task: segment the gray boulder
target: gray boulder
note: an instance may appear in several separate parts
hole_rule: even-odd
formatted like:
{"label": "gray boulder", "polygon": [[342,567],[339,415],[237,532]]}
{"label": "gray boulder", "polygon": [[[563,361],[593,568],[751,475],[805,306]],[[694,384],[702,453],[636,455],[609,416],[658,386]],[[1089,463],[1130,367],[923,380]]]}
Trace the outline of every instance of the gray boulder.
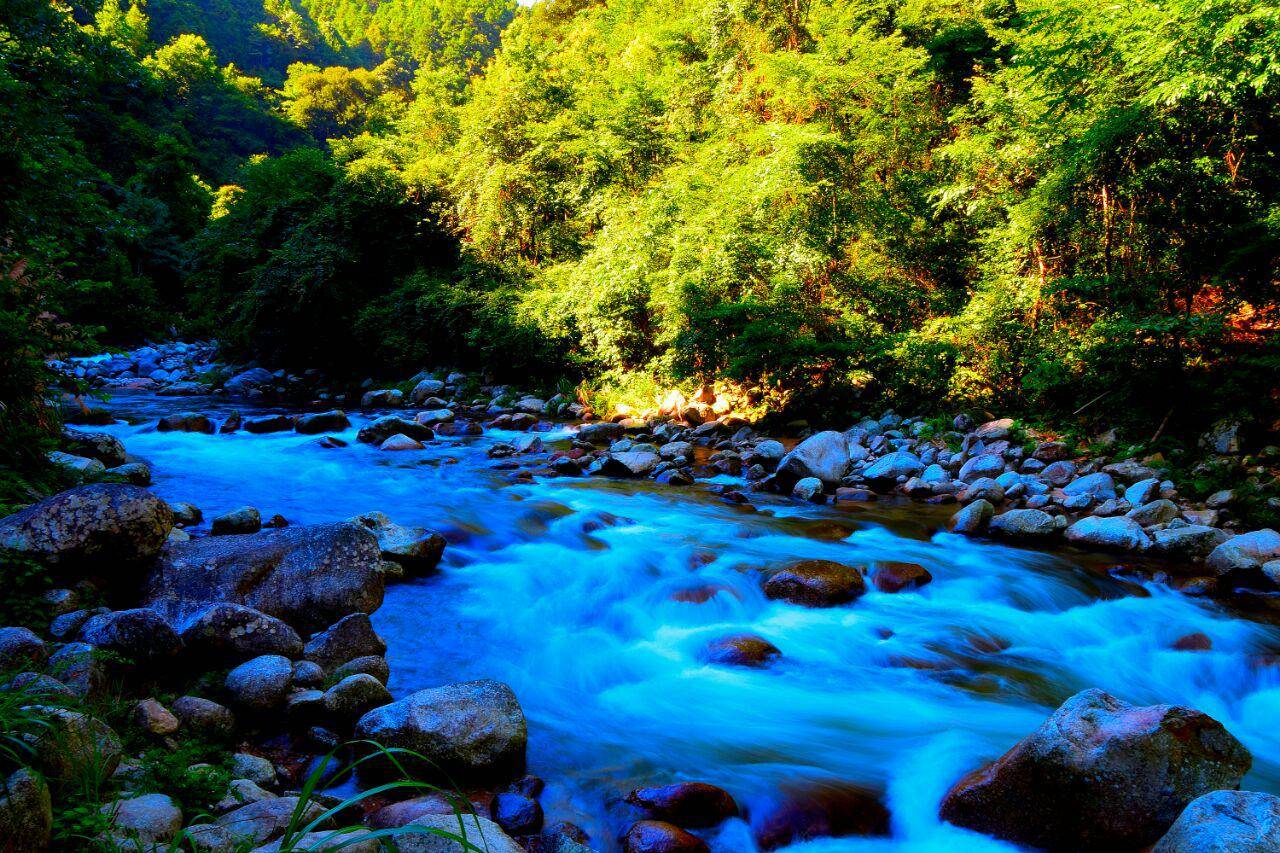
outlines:
{"label": "gray boulder", "polygon": [[0,520],[0,548],[13,550],[49,565],[78,569],[116,570],[121,566],[136,565],[151,559],[160,552],[173,525],[173,517],[168,505],[148,491],[132,485],[103,483],[81,486],[48,498]]}
{"label": "gray boulder", "polygon": [[184,696],[175,700],[172,704],[172,711],[179,720],[183,729],[207,739],[220,740],[229,737],[234,730],[236,721],[233,713],[225,706],[202,697]]}
{"label": "gray boulder", "polygon": [[[477,848],[488,853],[524,853],[524,849],[505,833],[490,819],[476,815],[467,815],[459,827],[459,819],[451,814],[428,814],[411,821],[407,826],[423,826],[424,831],[396,837],[396,845],[400,853],[468,853]],[[465,847],[455,838],[461,836],[470,846]]]}
{"label": "gray boulder", "polygon": [[[387,747],[400,747],[422,754],[430,763],[408,768],[430,778],[439,778],[443,772],[459,784],[505,781],[519,774],[524,769],[527,728],[522,710],[510,688],[496,681],[484,680],[467,682],[418,691],[400,700],[368,712],[358,722],[354,735],[360,739],[370,739]],[[361,765],[371,775],[386,775],[391,770],[377,759]]]}
{"label": "gray boulder", "polygon": [[156,429],[160,432],[186,432],[210,434],[215,433],[215,426],[213,422],[207,415],[197,412],[185,412],[159,418]]}
{"label": "gray boulder", "polygon": [[1200,560],[1208,556],[1216,547],[1229,539],[1229,534],[1221,529],[1205,525],[1190,524],[1182,527],[1173,527],[1152,531],[1152,551],[1163,556],[1181,560]]}
{"label": "gray boulder", "polygon": [[1271,529],[1261,529],[1232,537],[1216,547],[1209,555],[1206,562],[1207,566],[1220,576],[1235,571],[1258,569],[1265,563],[1280,556],[1280,533]]}
{"label": "gray boulder", "polygon": [[84,642],[119,655],[137,664],[153,666],[175,657],[183,650],[183,640],[162,615],[151,609],[139,608],[102,614],[90,618],[81,629],[80,639]]}
{"label": "gray boulder", "polygon": [[229,395],[239,397],[248,397],[252,391],[259,391],[273,384],[274,379],[271,373],[265,369],[260,367],[246,370],[234,376],[225,383],[223,388]]}
{"label": "gray boulder", "polygon": [[100,811],[112,822],[112,832],[121,838],[143,842],[167,842],[181,829],[183,821],[181,810],[168,795],[157,793],[150,793],[127,799],[119,799],[101,806]]}
{"label": "gray boulder", "polygon": [[107,724],[90,715],[59,707],[46,707],[40,709],[47,724],[34,739],[32,765],[50,779],[69,781],[93,769],[99,769],[108,777],[119,764],[123,753],[120,738]]}
{"label": "gray boulder", "polygon": [[1014,539],[1031,539],[1052,537],[1058,534],[1065,526],[1065,520],[1051,515],[1039,509],[1016,509],[1007,511],[992,518],[989,524],[989,530],[993,535]]}
{"label": "gray boulder", "polygon": [[216,664],[236,664],[254,657],[271,654],[294,658],[302,653],[303,643],[297,632],[284,621],[241,604],[222,602],[206,606],[186,620],[181,627],[181,636],[190,655],[200,660]]}
{"label": "gray boulder", "polygon": [[896,451],[882,457],[863,471],[863,476],[869,481],[882,483],[893,482],[899,478],[916,476],[923,472],[925,466],[918,457],[908,451]]}
{"label": "gray boulder", "polygon": [[978,499],[969,504],[954,514],[948,523],[949,529],[955,533],[974,535],[985,531],[994,515],[994,506],[986,500]]}
{"label": "gray boulder", "polygon": [[172,544],[162,553],[146,584],[145,599],[147,605],[167,615],[174,623],[184,623],[210,604],[225,602],[242,604],[286,621],[300,631],[315,631],[352,612],[373,612],[381,603],[384,589],[380,551],[374,534],[359,525],[344,523],[292,527],[255,534],[211,537]]}
{"label": "gray boulder", "polygon": [[1102,472],[1097,472],[1074,480],[1063,487],[1063,493],[1070,497],[1088,496],[1097,500],[1103,500],[1115,498],[1115,483],[1110,475]]}
{"label": "gray boulder", "polygon": [[1181,512],[1178,505],[1166,499],[1157,499],[1141,505],[1136,505],[1126,513],[1127,517],[1144,526],[1148,526],[1167,523],[1177,518]]}
{"label": "gray boulder", "polygon": [[805,439],[779,461],[776,471],[779,477],[790,482],[812,477],[826,484],[838,484],[847,471],[850,463],[848,439],[844,433],[833,431],[822,431]]}
{"label": "gray boulder", "polygon": [[68,452],[83,457],[91,458],[100,462],[107,468],[113,468],[126,463],[126,451],[122,441],[107,433],[84,432],[68,430],[63,433],[63,447]]}
{"label": "gray boulder", "polygon": [[322,701],[325,713],[333,720],[348,725],[373,709],[392,703],[392,697],[381,681],[371,675],[360,673],[347,676],[325,691]]}
{"label": "gray boulder", "polygon": [[290,691],[292,676],[292,665],[288,658],[278,655],[262,655],[233,668],[226,676],[225,687],[235,704],[253,711],[268,712],[282,707]]}
{"label": "gray boulder", "polygon": [[1280,798],[1266,793],[1232,790],[1220,790],[1204,794],[1190,803],[1154,848],[1152,853],[1272,853],[1280,849]]}
{"label": "gray boulder", "polygon": [[1080,545],[1102,548],[1135,551],[1145,550],[1152,541],[1138,522],[1126,517],[1113,517],[1103,518],[1091,516],[1079,520],[1067,528],[1065,535],[1068,541]]}
{"label": "gray boulder", "polygon": [[[217,818],[215,825],[225,833],[211,833],[213,837],[241,840],[256,845],[273,840],[283,834],[299,807],[299,798],[292,796],[261,800],[244,805]],[[320,816],[325,811],[317,802],[307,802],[302,810],[301,825],[305,825]],[[321,823],[322,828],[331,826],[330,820]]]}
{"label": "gray boulder", "polygon": [[377,419],[359,430],[356,437],[359,442],[380,445],[390,438],[396,435],[402,435],[419,442],[432,440],[435,436],[434,431],[429,427],[398,416],[388,415]]}
{"label": "gray boulder", "polygon": [[258,509],[250,506],[244,506],[227,512],[213,518],[211,524],[211,531],[214,536],[237,534],[248,534],[258,532],[262,526],[261,514]]}
{"label": "gray boulder", "polygon": [[1005,469],[1005,460],[1000,454],[988,453],[975,456],[967,460],[961,468],[958,474],[958,479],[965,482],[971,482],[976,479],[998,477]]}
{"label": "gray boulder", "polygon": [[411,573],[419,573],[428,571],[438,565],[443,553],[446,543],[440,534],[422,527],[411,527],[395,524],[384,513],[371,512],[356,517],[350,520],[367,528],[375,535],[383,558],[398,563]]}
{"label": "gray boulder", "polygon": [[328,432],[340,432],[350,428],[350,423],[345,413],[340,410],[335,409],[326,412],[310,413],[299,416],[294,423],[294,429],[301,434],[318,434]]}
{"label": "gray boulder", "polygon": [[417,383],[411,391],[409,395],[409,402],[413,405],[420,405],[426,400],[441,393],[445,387],[445,383],[440,380],[432,378],[426,378]]}
{"label": "gray boulder", "polygon": [[0,627],[0,672],[11,671],[18,668],[37,667],[43,666],[48,657],[48,650],[43,640],[28,628],[22,627]]}
{"label": "gray boulder", "polygon": [[331,672],[338,666],[354,659],[366,656],[383,656],[386,651],[386,644],[374,630],[367,613],[354,613],[343,618],[326,629],[313,635],[304,647],[303,658],[314,662],[327,672]]}

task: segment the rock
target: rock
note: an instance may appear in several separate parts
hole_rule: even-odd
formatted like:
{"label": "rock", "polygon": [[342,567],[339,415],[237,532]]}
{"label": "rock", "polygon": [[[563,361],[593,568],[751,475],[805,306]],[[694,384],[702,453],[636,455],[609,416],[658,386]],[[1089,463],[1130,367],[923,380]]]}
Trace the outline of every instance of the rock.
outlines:
{"label": "rock", "polygon": [[[373,740],[387,747],[400,747],[417,752],[429,760],[429,764],[413,768],[419,773],[438,778],[443,772],[459,784],[501,781],[518,775],[524,767],[527,730],[524,715],[511,689],[500,682],[484,680],[449,685],[418,691],[405,698],[368,712],[356,725],[356,738]],[[376,758],[360,767],[385,775],[388,769]]]}
{"label": "rock", "polygon": [[43,640],[28,628],[20,627],[0,627],[0,672],[7,672],[21,668],[42,667],[48,658],[48,650]]}
{"label": "rock", "polygon": [[971,535],[979,534],[986,530],[994,514],[994,506],[986,500],[979,499],[967,505],[952,516],[948,523],[948,529],[955,533]]}
{"label": "rock", "polygon": [[771,463],[775,465],[784,457],[786,453],[784,445],[780,442],[772,439],[767,439],[759,443],[752,449],[752,453],[756,460]]}
{"label": "rock", "polygon": [[1125,489],[1124,498],[1134,507],[1139,507],[1155,500],[1160,497],[1160,481],[1155,477],[1139,480]]}
{"label": "rock", "polygon": [[265,790],[249,779],[234,779],[229,783],[227,793],[214,807],[214,813],[219,814],[226,813],[246,804],[276,798],[277,795]]}
{"label": "rock", "polygon": [[[229,832],[234,838],[246,840],[253,844],[258,844],[278,838],[289,825],[294,813],[299,807],[299,798],[292,796],[263,800],[247,804],[217,818],[216,825]],[[325,810],[316,802],[308,802],[303,809],[299,826],[305,825],[320,816]],[[324,821],[321,828],[328,826],[330,822]]]}
{"label": "rock", "polygon": [[181,636],[189,655],[202,661],[220,665],[237,664],[261,655],[279,655],[295,659],[302,653],[303,643],[296,631],[285,622],[247,606],[228,602],[221,602],[204,607],[191,616],[181,627]]}
{"label": "rock", "polygon": [[736,634],[710,641],[704,651],[703,658],[706,662],[713,664],[758,668],[766,666],[781,655],[778,648],[763,638],[753,634]]}
{"label": "rock", "polygon": [[215,433],[215,426],[212,420],[205,414],[196,412],[186,412],[160,418],[156,428],[160,432],[188,432],[210,434]]}
{"label": "rock", "polygon": [[874,793],[853,786],[829,783],[820,787],[785,792],[775,801],[753,805],[750,816],[752,833],[760,850],[767,851],[814,839],[833,837],[888,835],[890,814]]}
{"label": "rock", "polygon": [[152,736],[164,736],[172,734],[179,729],[180,723],[177,717],[154,698],[149,698],[138,701],[134,706],[131,715],[132,722],[139,728]]}
{"label": "rock", "polygon": [[1242,447],[1239,432],[1241,428],[1240,422],[1228,418],[1214,423],[1210,429],[1199,438],[1199,446],[1218,454],[1240,454]]}
{"label": "rock", "polygon": [[997,477],[1005,471],[1005,461],[1002,455],[991,453],[985,453],[973,457],[967,460],[961,468],[957,475],[958,479],[967,483],[977,479]]}
{"label": "rock", "polygon": [[328,411],[301,415],[294,421],[294,428],[298,433],[311,435],[332,432],[340,432],[349,428],[351,423],[343,411],[336,409]]}
{"label": "rock", "polygon": [[440,562],[446,543],[444,536],[422,527],[407,527],[395,524],[385,515],[379,512],[370,512],[350,520],[367,528],[375,534],[382,558],[401,564],[409,573],[422,573],[432,569]]}
{"label": "rock", "polygon": [[240,430],[243,422],[243,417],[238,411],[234,411],[224,420],[219,429],[219,434],[232,434]]}
{"label": "rock", "polygon": [[391,828],[403,826],[425,815],[441,815],[454,816],[461,806],[464,810],[470,805],[459,801],[456,797],[447,796],[441,793],[430,793],[387,805],[372,814],[367,822],[369,826],[376,829]]}
{"label": "rock", "polygon": [[850,463],[848,440],[844,433],[833,431],[822,431],[805,439],[779,461],[776,471],[777,475],[785,481],[793,482],[807,478],[815,478],[825,484],[838,484],[847,472]]}
{"label": "rock", "polygon": [[[342,851],[342,853],[380,853],[388,848],[383,847],[381,840],[376,837],[370,838],[367,830],[357,826],[332,830],[323,830],[297,835],[290,840],[287,851]],[[252,853],[281,853],[283,839],[278,839],[267,844],[254,848]],[[396,851],[405,849],[397,846]]]}
{"label": "rock", "polygon": [[708,853],[709,847],[703,840],[678,827],[666,822],[651,820],[642,820],[633,824],[626,834],[624,841],[624,853]]}
{"label": "rock", "polygon": [[[451,423],[455,420],[455,413],[450,409],[442,408],[419,412],[414,419],[416,423],[434,427]],[[441,434],[448,434],[442,431]]]}
{"label": "rock", "polygon": [[682,782],[668,785],[635,789],[627,797],[628,802],[643,809],[652,817],[686,828],[710,827],[738,814],[737,804],[727,792],[716,786],[700,782]]}
{"label": "rock", "polygon": [[79,570],[87,568],[110,569],[117,575],[119,567],[139,564],[153,558],[164,545],[174,521],[168,505],[146,490],[132,485],[103,483],[81,486],[48,498],[0,520],[0,548],[12,550],[49,565]]}
{"label": "rock", "polygon": [[105,474],[136,486],[149,486],[153,480],[150,467],[140,462],[134,462],[107,469]]}
{"label": "rock", "polygon": [[183,649],[183,642],[178,634],[162,615],[150,609],[139,608],[113,612],[92,617],[85,624],[81,631],[81,640],[99,648],[119,655],[138,665],[154,666],[174,657]]}
{"label": "rock", "polygon": [[1050,537],[1058,534],[1065,526],[1065,522],[1041,510],[1035,509],[1008,510],[992,518],[989,524],[989,530],[994,535],[1014,539],[1028,539]]}
{"label": "rock", "polygon": [[173,702],[172,709],[180,721],[182,728],[207,739],[220,740],[230,737],[235,727],[235,718],[232,712],[223,705],[200,697],[190,696],[183,696]]}
{"label": "rock", "polygon": [[182,812],[169,796],[159,793],[150,793],[128,799],[121,799],[102,805],[99,811],[110,819],[114,834],[136,841],[147,842],[166,842],[175,836],[182,827],[183,821]]}
{"label": "rock", "polygon": [[262,526],[261,512],[256,508],[249,506],[245,506],[227,512],[212,519],[212,534],[216,536],[236,534],[249,534],[258,532]]}
{"label": "rock", "polygon": [[922,473],[925,467],[921,460],[913,454],[905,451],[896,451],[880,458],[863,472],[863,476],[870,482],[886,482],[895,481],[900,477],[911,477]]}
{"label": "rock", "polygon": [[9,853],[40,853],[48,848],[51,840],[53,815],[49,788],[45,781],[37,774],[25,767],[10,774],[0,789],[0,835],[4,840],[4,849]]}
{"label": "rock", "polygon": [[1193,524],[1188,526],[1151,531],[1153,541],[1151,549],[1154,553],[1180,560],[1202,560],[1219,545],[1228,540],[1229,534],[1225,531],[1209,526]]}
{"label": "rock", "polygon": [[1235,499],[1235,492],[1231,489],[1225,489],[1213,493],[1205,499],[1206,506],[1212,509],[1219,509],[1229,506]]}
{"label": "rock", "polygon": [[182,502],[174,502],[169,504],[175,524],[181,527],[191,527],[198,526],[204,518],[200,509],[193,504]]}
{"label": "rock", "polygon": [[543,810],[536,800],[519,793],[499,793],[493,799],[491,805],[491,816],[501,829],[512,836],[525,836],[535,834],[541,830],[544,818]]}
{"label": "rock", "polygon": [[865,582],[860,571],[855,567],[824,560],[804,560],[789,565],[773,573],[766,581],[763,587],[766,596],[771,599],[779,599],[809,607],[829,607],[853,601],[865,592]]}
{"label": "rock", "polygon": [[595,423],[583,424],[579,429],[577,436],[578,440],[593,444],[601,444],[611,442],[621,438],[625,432],[621,424],[606,422]]}
{"label": "rock", "polygon": [[58,451],[48,453],[48,458],[51,463],[74,473],[80,479],[97,479],[106,473],[106,467],[98,460],[78,456]]}
{"label": "rock", "polygon": [[1134,551],[1144,550],[1151,545],[1151,539],[1137,522],[1127,517],[1117,517],[1101,518],[1092,516],[1081,519],[1070,526],[1065,533],[1067,540],[1075,544],[1101,548]]}
{"label": "rock", "polygon": [[1048,463],[1058,462],[1067,459],[1070,455],[1070,448],[1066,443],[1059,441],[1049,441],[1038,444],[1032,453],[1032,457],[1037,460]]}
{"label": "rock", "polygon": [[276,780],[276,774],[274,766],[267,758],[247,753],[236,753],[232,758],[232,764],[231,773],[233,778],[248,780],[257,786],[266,786],[273,785]]}
{"label": "rock", "polygon": [[1007,438],[1014,425],[1014,420],[1010,418],[1004,418],[987,422],[979,426],[973,433],[976,437],[985,441],[989,441]]}
{"label": "rock", "polygon": [[1265,563],[1280,556],[1280,534],[1271,529],[1261,529],[1232,537],[1215,547],[1206,560],[1206,565],[1218,575],[1224,575],[1231,572],[1258,569]]}
{"label": "rock", "polygon": [[357,440],[363,443],[376,444],[380,445],[393,436],[401,435],[420,442],[434,440],[435,434],[431,428],[397,416],[389,415],[377,419],[359,430],[357,434]]}
{"label": "rock", "polygon": [[239,397],[247,397],[253,391],[259,391],[272,385],[275,379],[270,372],[263,368],[258,367],[249,369],[235,375],[224,384],[223,388],[229,395]]}
{"label": "rock", "polygon": [[1208,651],[1212,649],[1212,639],[1202,632],[1196,632],[1180,637],[1172,643],[1171,648],[1177,651]]}
{"label": "rock", "polygon": [[941,817],[949,822],[1019,844],[1053,850],[1100,849],[1137,849],[1155,842],[1191,800],[1211,790],[1236,787],[1252,763],[1248,751],[1215,720],[1189,708],[1170,706],[1135,707],[1094,688],[1070,698],[1039,728],[994,763],[959,780],[942,801]]}
{"label": "rock", "polygon": [[40,709],[47,724],[34,738],[32,764],[48,778],[63,781],[72,781],[85,772],[100,771],[103,776],[109,776],[119,764],[123,753],[120,738],[107,724],[89,715],[64,708],[44,706]]}
{"label": "rock", "polygon": [[643,451],[628,451],[610,454],[602,460],[602,464],[599,470],[602,475],[614,477],[640,477],[645,476],[652,472],[661,461],[661,457],[655,452]]}
{"label": "rock", "polygon": [[1065,461],[1058,461],[1047,466],[1038,474],[1042,480],[1054,486],[1064,486],[1076,477],[1077,468],[1073,463]]}
{"label": "rock", "polygon": [[125,447],[119,439],[107,433],[83,432],[66,429],[63,434],[62,444],[66,451],[77,456],[95,459],[107,468],[114,468],[125,464],[127,460]]}
{"label": "rock", "polygon": [[[472,853],[477,849],[490,853],[525,853],[522,848],[489,819],[478,815],[467,815],[459,829],[459,819],[453,814],[426,814],[411,821],[407,826],[421,826],[429,831],[397,836],[395,840],[398,853]],[[461,835],[469,845],[466,849],[455,838]]]}
{"label": "rock", "polygon": [[383,656],[386,651],[386,644],[374,630],[367,613],[355,613],[343,618],[326,629],[313,635],[303,648],[303,657],[314,662],[327,672],[331,672],[339,665],[363,656]]}
{"label": "rock", "polygon": [[1125,515],[1144,527],[1159,524],[1165,524],[1177,518],[1180,513],[1180,508],[1174,502],[1164,499],[1159,499],[1133,508]]}
{"label": "rock", "polygon": [[381,681],[371,675],[361,673],[347,676],[324,692],[322,701],[325,712],[330,718],[348,723],[357,719],[372,709],[388,704],[393,698]]}
{"label": "rock", "polygon": [[424,445],[418,441],[406,435],[398,433],[389,437],[380,444],[379,449],[383,451],[405,451],[420,450],[424,449]]}
{"label": "rock", "polygon": [[994,479],[987,477],[976,479],[967,487],[957,495],[957,499],[964,503],[968,503],[979,500],[985,501],[993,506],[1004,502],[1006,493],[1001,484]]}
{"label": "rock", "polygon": [[105,662],[95,647],[83,642],[67,643],[49,658],[48,671],[71,690],[79,699],[90,700],[100,699],[105,691],[109,675]]}
{"label": "rock", "polygon": [[411,405],[420,405],[429,398],[438,395],[445,389],[445,382],[432,378],[425,378],[416,384],[409,394],[409,401]]}
{"label": "rock", "polygon": [[226,676],[225,687],[235,704],[253,711],[268,712],[282,707],[290,691],[292,676],[292,665],[288,658],[278,655],[262,655],[233,668]]}
{"label": "rock", "polygon": [[1063,493],[1069,497],[1087,496],[1097,500],[1105,500],[1115,497],[1115,487],[1113,479],[1109,474],[1100,472],[1084,476],[1074,480],[1063,487]]}
{"label": "rock", "polygon": [[361,408],[380,407],[393,407],[402,405],[404,394],[398,389],[379,389],[366,392],[362,395],[360,403]]}
{"label": "rock", "polygon": [[300,631],[317,630],[352,612],[373,612],[382,602],[384,584],[379,547],[373,534],[359,525],[344,523],[291,527],[249,535],[210,537],[170,545],[162,554],[147,583],[145,597],[147,604],[180,625],[210,604],[224,602],[239,603],[282,619]]}
{"label": "rock", "polygon": [[1207,793],[1192,801],[1155,846],[1152,853],[1272,853],[1280,849],[1280,798],[1266,793],[1231,790],[1219,790]]}
{"label": "rock", "polygon": [[806,477],[796,482],[792,489],[792,497],[803,501],[820,503],[824,500],[823,485],[822,481],[813,477]]}
{"label": "rock", "polygon": [[288,431],[294,431],[294,420],[286,415],[279,414],[244,420],[242,426],[245,431],[254,434],[263,434]]}
{"label": "rock", "polygon": [[931,582],[932,576],[925,568],[916,564],[903,562],[886,562],[880,564],[873,576],[873,584],[877,590],[887,593],[895,593],[905,590],[916,589]]}

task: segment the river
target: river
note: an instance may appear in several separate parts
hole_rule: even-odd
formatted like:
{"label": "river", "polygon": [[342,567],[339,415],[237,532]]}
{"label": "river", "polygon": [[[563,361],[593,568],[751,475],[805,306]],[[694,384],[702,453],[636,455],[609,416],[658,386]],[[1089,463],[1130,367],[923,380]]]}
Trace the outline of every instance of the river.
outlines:
{"label": "river", "polygon": [[[376,509],[402,524],[435,527],[450,539],[440,571],[390,588],[374,623],[387,642],[393,695],[481,676],[510,683],[529,719],[529,770],[545,778],[547,820],[572,820],[587,828],[597,849],[609,850],[620,827],[617,800],[636,785],[698,779],[725,787],[744,806],[758,810],[786,789],[850,783],[881,792],[893,816],[890,839],[830,838],[803,845],[811,851],[1011,850],[1008,846],[937,822],[937,803],[956,777],[1008,749],[1072,693],[1096,685],[1136,704],[1183,703],[1216,717],[1253,752],[1254,766],[1243,787],[1280,794],[1280,669],[1264,657],[1280,649],[1276,628],[1231,616],[1210,602],[1112,579],[1104,570],[1116,561],[1069,551],[1037,552],[947,534],[941,509],[891,501],[833,509],[753,494],[750,507],[726,504],[702,482],[687,489],[580,477],[511,485],[483,451],[511,433],[436,440],[423,451],[389,453],[355,442],[355,432],[371,415],[353,415],[346,449],[323,449],[313,436],[159,433],[155,420],[174,411],[228,412],[226,401],[119,395],[108,406],[127,422],[104,428],[153,467],[154,490],[166,499],[191,501],[211,516],[246,503],[299,524],[334,521]],[[935,579],[917,591],[888,595],[872,590],[848,607],[807,609],[763,598],[758,570],[797,558],[820,558],[865,565],[885,560],[919,562]],[[759,633],[781,649],[782,659],[763,671],[703,665],[698,654],[710,639],[737,632]],[[735,819],[708,836],[715,853],[753,849],[747,825]],[[1194,631],[1211,637],[1212,652],[1173,651],[1172,641]],[[567,428],[541,435],[545,442],[570,435]]]}

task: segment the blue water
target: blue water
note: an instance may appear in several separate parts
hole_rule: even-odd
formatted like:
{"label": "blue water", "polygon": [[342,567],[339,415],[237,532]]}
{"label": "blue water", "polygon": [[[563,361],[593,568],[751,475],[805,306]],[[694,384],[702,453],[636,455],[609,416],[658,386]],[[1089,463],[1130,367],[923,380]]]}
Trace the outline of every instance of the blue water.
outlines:
{"label": "blue water", "polygon": [[[1214,605],[1153,586],[1121,586],[1086,557],[1005,547],[940,532],[943,516],[921,506],[876,504],[836,510],[755,496],[755,508],[725,504],[704,485],[681,489],[581,478],[512,485],[483,452],[504,434],[437,441],[421,452],[386,453],[355,442],[357,416],[343,449],[322,449],[313,436],[160,434],[153,428],[159,414],[189,409],[226,412],[226,403],[123,396],[110,404],[122,416],[142,421],[106,427],[153,467],[156,491],[167,499],[193,501],[207,517],[247,503],[298,524],[331,521],[378,509],[399,523],[439,528],[451,538],[439,573],[390,588],[374,623],[387,641],[394,695],[466,678],[496,678],[512,685],[530,722],[530,770],[549,782],[543,801],[549,820],[571,820],[586,827],[602,851],[624,825],[615,801],[636,785],[691,779],[721,784],[748,808],[787,788],[810,783],[853,783],[883,792],[893,819],[891,839],[823,839],[792,849],[855,851],[1010,850],[1004,845],[936,821],[937,802],[956,777],[1008,749],[1071,693],[1096,685],[1134,703],[1183,703],[1212,714],[1251,749],[1256,763],[1244,787],[1280,793],[1280,667],[1259,665],[1258,656],[1280,648],[1277,629],[1229,616]],[[891,595],[872,591],[846,607],[813,611],[763,598],[758,569],[809,556],[858,564],[900,559],[925,565],[935,580],[918,591]],[[761,634],[781,649],[782,659],[766,671],[704,666],[697,653],[712,638],[743,631]],[[707,835],[716,852],[753,849],[748,830],[738,819]],[[1196,630],[1212,638],[1213,652],[1172,652],[1173,640]],[[704,604],[672,600],[676,592],[713,587]]]}

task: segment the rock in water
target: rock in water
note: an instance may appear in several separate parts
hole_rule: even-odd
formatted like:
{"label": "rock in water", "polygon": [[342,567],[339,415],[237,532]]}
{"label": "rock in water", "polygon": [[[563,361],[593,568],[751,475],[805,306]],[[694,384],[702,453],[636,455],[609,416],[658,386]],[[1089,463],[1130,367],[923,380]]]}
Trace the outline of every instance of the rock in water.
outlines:
{"label": "rock in water", "polygon": [[345,413],[340,410],[335,409],[325,412],[306,414],[299,416],[294,423],[295,430],[301,434],[317,434],[327,432],[340,432],[350,428],[350,423]]}
{"label": "rock in water", "polygon": [[370,512],[350,519],[371,530],[377,539],[383,558],[401,564],[408,572],[415,573],[429,571],[440,562],[446,543],[444,537],[437,533],[421,527],[409,527],[395,524],[384,513]]}
{"label": "rock in water", "polygon": [[777,476],[789,483],[812,477],[829,484],[838,484],[847,471],[850,463],[848,439],[842,432],[824,431],[811,436],[800,443],[778,463]]}
{"label": "rock in water", "polygon": [[0,520],[0,548],[13,550],[48,564],[77,569],[95,568],[113,572],[121,564],[138,564],[150,559],[160,552],[173,525],[173,515],[168,505],[145,489],[125,484],[94,484],[78,487],[51,497]]}
{"label": "rock in water", "polygon": [[1235,788],[1252,763],[1248,751],[1215,720],[1190,708],[1164,705],[1137,708],[1094,688],[1070,698],[1039,728],[995,762],[959,780],[942,801],[941,817],[949,822],[1020,844],[1052,850],[1107,849],[1138,849],[1155,842],[1194,798],[1218,788]]}
{"label": "rock in water", "polygon": [[145,598],[147,605],[166,614],[172,622],[182,625],[211,603],[227,602],[242,604],[283,620],[301,632],[321,629],[352,612],[372,613],[382,602],[384,586],[378,542],[371,532],[357,524],[343,523],[293,527],[254,534],[211,537],[172,544],[163,551],[146,585]]}
{"label": "rock in water", "polygon": [[1138,522],[1126,517],[1111,517],[1103,518],[1092,516],[1081,519],[1067,528],[1065,535],[1068,541],[1076,544],[1103,548],[1136,551],[1144,550],[1151,545],[1151,540]]}
{"label": "rock in water", "polygon": [[1280,849],[1280,799],[1269,794],[1249,791],[1219,790],[1201,796],[1188,805],[1166,834],[1156,845],[1151,853],[1272,853]]}
{"label": "rock in water", "polygon": [[[371,711],[361,717],[356,727],[356,738],[373,740],[386,747],[400,747],[419,753],[431,762],[410,770],[437,778],[443,773],[459,784],[506,781],[518,775],[524,768],[527,731],[524,715],[514,694],[507,685],[492,680],[480,680],[418,691],[402,699]],[[385,775],[390,771],[383,761],[375,759],[360,765],[371,776]],[[397,755],[407,768],[417,763]]]}
{"label": "rock in water", "polygon": [[764,585],[764,592],[769,599],[780,599],[809,607],[829,607],[851,602],[865,592],[865,580],[857,568],[830,561],[818,560],[805,560],[787,566],[771,575]]}
{"label": "rock in water", "polygon": [[661,786],[635,789],[627,796],[627,801],[646,810],[651,816],[687,828],[710,827],[738,814],[737,804],[727,792],[716,786],[700,782],[683,782]]}

